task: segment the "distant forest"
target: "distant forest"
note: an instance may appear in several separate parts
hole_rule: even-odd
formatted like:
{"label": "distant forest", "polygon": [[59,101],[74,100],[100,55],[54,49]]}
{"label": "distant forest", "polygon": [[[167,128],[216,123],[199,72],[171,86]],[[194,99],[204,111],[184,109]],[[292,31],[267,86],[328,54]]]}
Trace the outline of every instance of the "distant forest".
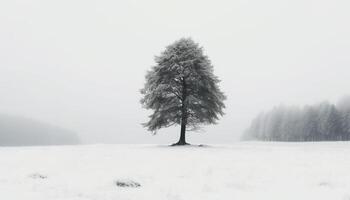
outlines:
{"label": "distant forest", "polygon": [[339,101],[336,105],[326,102],[316,105],[310,106],[306,106],[302,108],[298,107],[292,107],[280,106],[275,108],[268,112],[259,114],[252,122],[250,127],[245,132],[243,135],[243,139],[248,140],[279,141],[341,141],[350,140],[350,97],[345,97]]}
{"label": "distant forest", "polygon": [[54,126],[38,121],[26,118],[8,115],[4,114],[0,114],[0,146],[17,146],[40,145],[56,145],[77,144],[79,143],[79,139],[76,133],[71,131]]}

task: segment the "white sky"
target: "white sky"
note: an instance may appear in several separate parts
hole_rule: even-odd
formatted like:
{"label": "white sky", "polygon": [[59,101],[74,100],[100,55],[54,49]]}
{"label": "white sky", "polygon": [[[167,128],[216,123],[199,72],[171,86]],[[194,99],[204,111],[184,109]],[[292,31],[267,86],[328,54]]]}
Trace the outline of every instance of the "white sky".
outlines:
{"label": "white sky", "polygon": [[350,92],[350,0],[217,0],[213,1],[193,0],[150,0],[146,1],[96,0],[1,0],[0,5],[0,112],[24,116],[36,119],[77,131],[86,143],[166,143],[175,142],[178,137],[179,127],[163,130],[156,136],[152,136],[139,124],[146,121],[149,113],[142,108],[139,102],[141,96],[139,91],[143,86],[145,73],[154,63],[153,58],[161,52],[165,46],[182,37],[190,36],[204,47],[206,53],[212,61],[216,73],[222,81],[221,88],[228,97],[225,117],[215,126],[205,127],[204,133],[190,133],[189,142],[208,143],[224,143],[235,141],[257,113],[282,103],[297,105],[310,104],[325,100],[335,101],[340,97]]}

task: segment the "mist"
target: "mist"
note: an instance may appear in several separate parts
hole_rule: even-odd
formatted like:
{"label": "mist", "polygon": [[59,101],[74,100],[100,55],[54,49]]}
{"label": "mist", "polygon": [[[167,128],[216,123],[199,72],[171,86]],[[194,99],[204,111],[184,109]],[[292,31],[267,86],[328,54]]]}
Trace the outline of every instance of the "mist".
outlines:
{"label": "mist", "polygon": [[93,1],[77,1],[5,0],[0,2],[0,112],[32,119],[64,128],[76,132],[83,143],[169,143],[179,136],[179,126],[162,130],[154,137],[140,124],[146,121],[150,113],[142,108],[140,102],[141,97],[140,90],[144,85],[146,71],[154,65],[154,56],[158,55],[168,44],[182,37],[191,37],[203,47],[214,67],[214,73],[222,80],[220,87],[227,97],[225,115],[217,125],[205,127],[201,132],[189,133],[189,140],[199,143],[228,143],[238,140],[251,121],[258,113],[279,104],[294,105],[312,104],[326,100],[332,102],[349,93],[350,53],[349,1],[344,0],[324,1],[301,0],[233,1],[166,1],[162,0],[140,1],[111,1],[107,0]]}
{"label": "mist", "polygon": [[0,146],[15,146],[48,145],[65,145],[69,144],[71,145],[75,145],[80,143],[77,134],[71,131],[62,128],[38,121],[26,118],[15,116],[0,114]]}

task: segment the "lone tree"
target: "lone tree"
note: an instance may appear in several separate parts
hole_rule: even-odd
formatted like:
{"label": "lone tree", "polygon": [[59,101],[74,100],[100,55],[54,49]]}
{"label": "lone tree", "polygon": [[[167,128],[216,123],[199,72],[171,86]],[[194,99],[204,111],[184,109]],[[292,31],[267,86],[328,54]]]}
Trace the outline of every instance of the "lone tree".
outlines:
{"label": "lone tree", "polygon": [[215,124],[219,117],[223,115],[224,101],[226,97],[220,90],[218,86],[219,80],[213,73],[213,67],[207,56],[203,54],[203,49],[190,38],[183,38],[170,45],[162,52],[160,56],[155,57],[156,64],[151,70],[147,72],[145,85],[141,92],[143,95],[141,102],[145,108],[155,110],[150,116],[150,120],[143,125],[155,134],[158,129],[175,125],[181,125],[181,132],[179,141],[172,145],[187,145],[185,136],[187,130],[197,130],[201,124]]}

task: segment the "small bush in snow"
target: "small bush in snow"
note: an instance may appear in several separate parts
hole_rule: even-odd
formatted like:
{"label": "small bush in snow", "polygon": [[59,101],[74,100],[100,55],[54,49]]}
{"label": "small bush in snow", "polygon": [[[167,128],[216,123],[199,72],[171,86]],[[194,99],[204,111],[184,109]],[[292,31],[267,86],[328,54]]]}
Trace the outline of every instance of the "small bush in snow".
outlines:
{"label": "small bush in snow", "polygon": [[119,187],[131,187],[136,188],[134,187],[139,187],[142,185],[134,181],[128,180],[118,180],[114,183]]}
{"label": "small bush in snow", "polygon": [[30,178],[37,179],[46,179],[47,177],[48,176],[37,173],[36,173],[29,175]]}

